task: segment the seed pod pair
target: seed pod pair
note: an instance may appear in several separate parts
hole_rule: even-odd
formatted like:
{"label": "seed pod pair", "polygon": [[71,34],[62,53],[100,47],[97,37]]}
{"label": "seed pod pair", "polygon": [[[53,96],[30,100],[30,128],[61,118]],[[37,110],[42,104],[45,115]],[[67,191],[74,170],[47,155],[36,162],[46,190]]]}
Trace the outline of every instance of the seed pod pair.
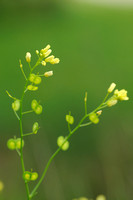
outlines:
{"label": "seed pod pair", "polygon": [[99,119],[96,113],[91,113],[89,116],[90,121],[95,124],[99,123]]}
{"label": "seed pod pair", "polygon": [[37,172],[33,172],[25,171],[23,175],[24,180],[29,181],[35,181],[38,177],[38,173]]}
{"label": "seed pod pair", "polygon": [[[21,138],[14,139],[12,138],[7,141],[7,146],[10,150],[21,149]],[[22,147],[24,147],[24,140],[22,140]]]}
{"label": "seed pod pair", "polygon": [[14,111],[18,111],[20,107],[20,100],[15,100],[12,104],[12,108]]}
{"label": "seed pod pair", "polygon": [[31,107],[36,114],[41,114],[42,113],[42,109],[43,109],[41,105],[39,105],[39,104],[36,100],[32,100],[31,105]]}
{"label": "seed pod pair", "polygon": [[30,74],[29,81],[35,84],[36,85],[40,84],[41,82],[41,77],[39,77],[39,76],[34,74]]}
{"label": "seed pod pair", "polygon": [[[64,143],[65,139],[63,136],[59,136],[57,140],[57,145],[60,147],[61,147],[62,150],[66,151],[69,148],[69,142],[67,141]],[[63,143],[64,143],[64,144]]]}

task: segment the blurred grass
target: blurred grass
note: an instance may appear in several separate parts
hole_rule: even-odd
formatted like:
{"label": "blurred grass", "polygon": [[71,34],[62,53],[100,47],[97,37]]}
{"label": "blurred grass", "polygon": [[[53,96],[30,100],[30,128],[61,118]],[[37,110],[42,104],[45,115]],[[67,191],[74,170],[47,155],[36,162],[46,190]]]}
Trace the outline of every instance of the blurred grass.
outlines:
{"label": "blurred grass", "polygon": [[[53,151],[56,149],[56,140],[59,135],[67,133],[67,128],[65,120],[65,115],[71,110],[75,118],[75,123],[79,121],[84,111],[84,104],[83,102],[85,90],[88,92],[88,110],[95,108],[101,101],[106,93],[106,91],[111,82],[116,82],[119,89],[124,88],[129,91],[130,102],[123,102],[103,113],[100,124],[79,130],[77,134],[72,137],[69,151],[58,156],[50,169],[46,178],[46,182],[40,187],[38,197],[41,199],[58,199],[64,200],[79,196],[95,197],[97,194],[102,193],[106,194],[109,200],[116,199],[127,200],[131,199],[133,184],[132,180],[133,176],[132,168],[133,164],[132,129],[132,75],[133,71],[132,64],[133,31],[132,20],[133,22],[133,12],[126,10],[109,9],[90,6],[81,6],[77,4],[54,4],[57,6],[44,5],[38,3],[38,6],[30,6],[28,3],[23,5],[22,10],[19,6],[14,6],[2,4],[0,15],[0,23],[1,27],[0,34],[0,53],[1,57],[0,62],[0,86],[1,98],[0,117],[1,121],[0,144],[1,153],[0,160],[1,165],[0,170],[0,177],[5,183],[6,187],[1,196],[2,200],[6,200],[10,197],[15,200],[19,197],[20,200],[25,198],[24,186],[21,180],[21,170],[17,156],[6,149],[6,140],[14,135],[18,135],[19,127],[11,108],[11,101],[7,96],[5,92],[6,88],[13,95],[20,97],[24,81],[19,68],[18,60],[21,58],[26,72],[28,67],[25,61],[25,53],[29,50],[34,58],[36,49],[41,49],[50,43],[52,47],[54,55],[60,58],[61,61],[59,65],[44,68],[40,66],[41,71],[52,69],[54,70],[54,76],[44,81],[36,95],[31,93],[27,95],[25,110],[30,106],[30,100],[34,97],[38,98],[44,106],[44,112],[39,118],[33,115],[27,116],[24,120],[24,131],[29,132],[36,117],[41,127],[40,133],[35,137],[29,137],[26,142],[25,153],[26,166],[27,170],[33,167],[41,173],[44,165]],[[35,58],[32,61],[34,64]]]}

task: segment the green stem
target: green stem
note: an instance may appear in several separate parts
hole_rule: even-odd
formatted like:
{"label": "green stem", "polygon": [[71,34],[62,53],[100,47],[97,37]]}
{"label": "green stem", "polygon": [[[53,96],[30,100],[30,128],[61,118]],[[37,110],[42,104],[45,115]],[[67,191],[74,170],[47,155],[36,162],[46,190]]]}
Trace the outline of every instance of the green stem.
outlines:
{"label": "green stem", "polygon": [[87,122],[89,123],[81,124],[80,127],[84,127],[89,125],[93,123],[91,122]]}
{"label": "green stem", "polygon": [[14,111],[14,112],[18,120],[20,120],[20,118],[15,110]]}
{"label": "green stem", "polygon": [[36,192],[38,188],[42,182],[45,177],[46,174],[50,164],[51,164],[52,161],[55,157],[60,151],[62,148],[62,147],[64,144],[72,135],[80,126],[85,119],[86,119],[87,115],[85,115],[81,120],[77,126],[71,131],[64,141],[62,145],[62,146],[59,147],[53,155],[52,155],[47,163],[47,164],[39,181],[31,193],[30,196],[32,198]]}
{"label": "green stem", "polygon": [[26,81],[27,81],[27,78],[24,72],[23,67],[20,67],[23,75]]}
{"label": "green stem", "polygon": [[26,111],[22,113],[22,115],[27,114],[33,112],[33,110],[29,110],[31,111]]}
{"label": "green stem", "polygon": [[[89,117],[90,113],[89,114],[85,114],[85,115],[81,120],[77,126],[71,131],[70,126],[68,126],[69,132],[69,134],[64,141],[62,145],[62,146],[60,146],[50,158],[47,163],[45,168],[44,169],[44,170],[40,179],[32,191],[30,195],[31,200],[32,198],[35,194],[40,185],[45,177],[45,176],[50,165],[52,161],[55,157],[60,151],[62,148],[62,147],[66,141],[71,137],[73,133],[81,127],[90,125],[91,124],[93,123],[91,122],[89,122],[85,124],[82,124],[83,121],[88,117]],[[108,96],[108,94],[107,94],[103,101],[96,109],[91,112],[92,113],[98,111],[98,110],[106,107],[105,102]],[[86,112],[86,109],[85,110]]]}
{"label": "green stem", "polygon": [[[22,148],[23,135],[22,120],[22,110],[24,95],[25,93],[24,92],[28,84],[28,80],[27,80],[23,91],[21,99],[20,112],[20,118],[19,123],[20,121],[20,127],[21,141],[21,146],[20,150],[21,156],[20,155],[22,169],[23,175],[25,171],[24,161],[23,156],[23,146]],[[29,193],[30,195],[28,183],[25,181],[25,185],[27,194],[27,200],[30,200]]]}
{"label": "green stem", "polygon": [[28,133],[23,135],[24,136],[22,137],[27,136],[34,134],[33,131],[32,133]]}
{"label": "green stem", "polygon": [[[20,154],[22,155],[20,155],[22,170],[23,174],[25,172],[25,168],[23,156],[23,150],[22,143],[24,135],[23,133],[22,122],[22,117],[24,113],[25,115],[25,112],[22,112],[23,108],[22,110],[23,105],[23,101],[25,93],[27,88],[28,82],[30,75],[35,68],[36,68],[38,64],[36,63],[34,67],[32,69],[29,62],[30,71],[29,76],[26,80],[26,81],[22,94],[21,99],[20,103],[21,101],[20,108],[20,120],[19,118],[20,127],[21,143]],[[27,181],[25,181],[25,185],[27,194],[27,200],[31,200],[29,188]]]}

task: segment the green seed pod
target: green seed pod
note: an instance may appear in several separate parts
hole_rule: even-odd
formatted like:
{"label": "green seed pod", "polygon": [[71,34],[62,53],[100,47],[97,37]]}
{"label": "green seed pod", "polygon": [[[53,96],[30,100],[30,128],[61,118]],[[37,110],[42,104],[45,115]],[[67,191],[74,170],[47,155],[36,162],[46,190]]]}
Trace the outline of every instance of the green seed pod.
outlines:
{"label": "green seed pod", "polygon": [[39,127],[38,121],[37,123],[36,121],[33,125],[32,130],[34,134],[37,134]]}
{"label": "green seed pod", "polygon": [[95,114],[97,113],[91,113],[89,116],[90,121],[94,123],[95,124],[99,123],[99,119],[97,115]]}
{"label": "green seed pod", "polygon": [[41,114],[42,113],[42,109],[43,109],[41,105],[38,105],[34,110],[36,114]]}
{"label": "green seed pod", "polygon": [[29,85],[28,84],[27,89],[31,91],[35,91],[39,88],[37,86]]}
{"label": "green seed pod", "polygon": [[74,122],[74,117],[70,115],[66,115],[66,120],[69,124],[73,124]]}
{"label": "green seed pod", "polygon": [[[16,141],[16,147],[17,149],[21,149],[21,138],[17,138],[19,139],[16,139],[15,143]],[[24,140],[22,140],[22,147],[24,147]]]}
{"label": "green seed pod", "polygon": [[24,180],[29,181],[31,180],[31,172],[25,171],[23,175]]}
{"label": "green seed pod", "polygon": [[16,148],[16,143],[14,139],[9,139],[7,142],[7,147],[11,150],[15,150]]}
{"label": "green seed pod", "polygon": [[33,172],[32,174],[31,172],[31,181],[35,181],[38,177],[38,173],[37,172]]}
{"label": "green seed pod", "polygon": [[64,140],[64,137],[63,136],[59,136],[57,140],[57,144],[59,147],[63,144]]}
{"label": "green seed pod", "polygon": [[[69,147],[69,142],[67,140],[64,144],[62,143],[64,142],[65,138],[63,136],[59,136],[57,140],[57,144],[58,146],[62,148],[62,150],[66,151]],[[63,144],[63,146],[61,145]],[[61,147],[61,146],[62,146],[62,147]]]}
{"label": "green seed pod", "polygon": [[33,83],[36,77],[36,75],[34,74],[30,74],[29,81]]}
{"label": "green seed pod", "polygon": [[62,147],[63,152],[64,151],[68,150],[69,146],[69,142],[67,140],[63,146]]}
{"label": "green seed pod", "polygon": [[40,78],[42,77],[36,76],[34,80],[34,84],[38,85],[39,84],[40,84],[42,79]]}
{"label": "green seed pod", "polygon": [[14,111],[18,111],[20,107],[20,100],[15,100],[12,104],[12,108]]}
{"label": "green seed pod", "polygon": [[38,105],[38,102],[36,100],[32,100],[31,104],[31,108],[34,110]]}

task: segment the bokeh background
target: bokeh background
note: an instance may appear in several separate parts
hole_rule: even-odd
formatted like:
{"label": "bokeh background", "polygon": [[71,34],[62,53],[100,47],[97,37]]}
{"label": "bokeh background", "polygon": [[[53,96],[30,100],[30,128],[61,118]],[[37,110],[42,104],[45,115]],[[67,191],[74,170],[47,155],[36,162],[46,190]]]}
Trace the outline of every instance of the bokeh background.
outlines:
{"label": "bokeh background", "polygon": [[[7,89],[13,96],[20,97],[23,89],[24,80],[19,67],[19,59],[21,58],[25,71],[28,72],[28,67],[25,61],[25,52],[30,51],[32,55],[32,65],[36,59],[35,50],[43,48],[48,44],[51,44],[55,56],[59,57],[61,61],[59,65],[50,66],[44,67],[40,66],[40,71],[54,70],[54,76],[44,80],[36,94],[31,92],[28,93],[25,100],[25,110],[29,109],[31,100],[35,98],[39,99],[44,108],[44,113],[40,116],[30,114],[24,117],[24,123],[23,127],[25,132],[30,132],[33,122],[38,121],[41,127],[38,135],[26,137],[24,152],[26,167],[27,170],[33,169],[41,174],[46,163],[51,155],[57,148],[56,142],[58,135],[67,135],[67,125],[65,121],[65,116],[70,110],[75,118],[75,126],[84,114],[84,95],[87,90],[88,94],[88,110],[90,111],[100,104],[106,94],[107,89],[112,81],[117,84],[118,89],[127,89],[130,101],[120,103],[114,107],[105,109],[98,125],[93,125],[81,129],[76,132],[71,139],[70,144],[70,149],[66,152],[61,152],[55,159],[49,169],[45,180],[38,190],[38,195],[33,199],[60,200],[70,200],[76,197],[85,196],[89,198],[94,198],[99,194],[105,194],[108,200],[131,200],[133,197],[133,108],[132,100],[133,96],[132,88],[133,82],[133,10],[132,6],[122,6],[121,2],[116,6],[100,5],[81,1],[39,0],[32,0],[14,1],[2,0],[0,2],[0,122],[0,180],[4,182],[5,188],[0,194],[0,200],[22,200],[26,199],[25,189],[22,180],[20,160],[17,154],[8,150],[6,146],[7,140],[15,135],[19,138],[19,125],[11,108],[12,101],[5,92]],[[35,183],[31,183],[32,189]]]}

